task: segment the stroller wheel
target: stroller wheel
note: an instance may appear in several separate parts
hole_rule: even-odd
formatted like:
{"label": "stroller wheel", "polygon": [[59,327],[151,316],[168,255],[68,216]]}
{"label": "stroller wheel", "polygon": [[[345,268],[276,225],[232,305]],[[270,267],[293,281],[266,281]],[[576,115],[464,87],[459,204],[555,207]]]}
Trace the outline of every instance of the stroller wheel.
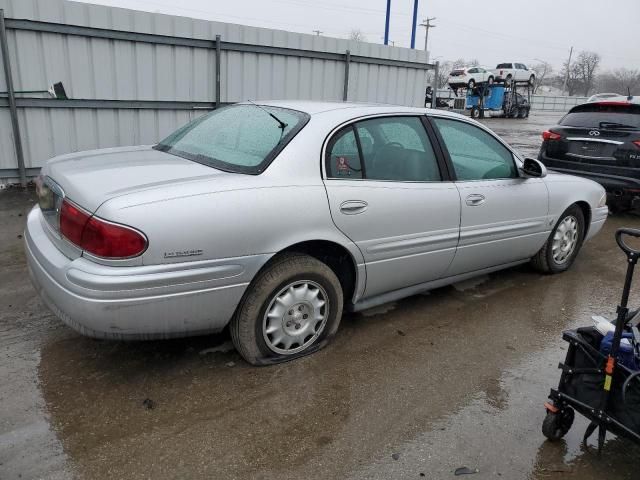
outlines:
{"label": "stroller wheel", "polygon": [[542,433],[551,441],[556,441],[564,437],[571,427],[574,421],[575,413],[572,408],[568,407],[555,413],[549,411],[544,419],[542,427]]}

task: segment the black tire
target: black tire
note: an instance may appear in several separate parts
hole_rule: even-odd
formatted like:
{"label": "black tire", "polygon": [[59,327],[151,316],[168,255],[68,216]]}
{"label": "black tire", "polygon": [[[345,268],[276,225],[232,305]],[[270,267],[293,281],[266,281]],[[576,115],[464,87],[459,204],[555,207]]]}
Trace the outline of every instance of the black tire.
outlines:
{"label": "black tire", "polygon": [[[334,272],[325,264],[313,257],[298,253],[288,253],[277,257],[257,276],[248,288],[230,324],[230,332],[233,343],[239,353],[246,361],[254,365],[263,365],[285,362],[313,352],[325,346],[329,339],[335,335],[341,319],[343,307],[343,294],[340,282]],[[299,352],[288,354],[278,353],[268,346],[263,334],[263,321],[267,309],[277,294],[288,285],[297,281],[312,281],[322,287],[327,296],[327,318],[321,333]]]}
{"label": "black tire", "polygon": [[535,84],[535,77],[536,76],[532,75],[529,77],[528,84],[533,87]]}
{"label": "black tire", "polygon": [[557,413],[552,412],[548,412],[542,424],[542,432],[546,438],[553,442],[561,439],[568,433],[574,421],[575,413],[573,409],[568,407]]}
{"label": "black tire", "polygon": [[487,81],[488,85],[493,85],[494,83],[494,78],[493,76],[489,76]]}
{"label": "black tire", "polygon": [[[531,260],[533,267],[541,272],[552,274],[564,272],[572,265],[583,243],[585,230],[585,224],[584,215],[580,207],[574,204],[562,213],[544,245],[536,255]],[[554,259],[552,250],[554,237],[559,226],[565,219],[572,216],[577,220],[577,236],[576,243],[571,253],[566,259],[559,263]]]}
{"label": "black tire", "polygon": [[632,205],[630,200],[624,197],[619,197],[611,195],[607,195],[607,204],[611,213],[614,214],[622,213],[630,211],[632,209]]}
{"label": "black tire", "polygon": [[480,118],[480,111],[479,107],[475,106],[474,105],[471,109],[470,114],[471,118],[476,119]]}
{"label": "black tire", "polygon": [[511,86],[512,80],[512,76],[510,73],[505,79],[504,84],[505,82],[505,86]]}
{"label": "black tire", "polygon": [[467,87],[468,89],[472,90],[474,89],[476,84],[474,79],[470,79],[468,82]]}

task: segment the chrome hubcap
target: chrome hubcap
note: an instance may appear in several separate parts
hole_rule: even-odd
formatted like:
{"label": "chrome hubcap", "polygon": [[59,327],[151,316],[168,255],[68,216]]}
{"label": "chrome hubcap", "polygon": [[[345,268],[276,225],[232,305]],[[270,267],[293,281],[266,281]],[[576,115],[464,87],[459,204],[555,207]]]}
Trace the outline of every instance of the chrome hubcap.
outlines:
{"label": "chrome hubcap", "polygon": [[328,297],[324,289],[314,281],[304,280],[289,284],[277,293],[271,301],[266,311],[263,321],[263,337],[268,347],[273,351],[280,354],[292,354],[302,351],[315,341],[322,332],[326,324],[329,311],[329,304]]}
{"label": "chrome hubcap", "polygon": [[573,216],[567,216],[559,224],[554,234],[552,246],[552,253],[554,261],[558,264],[562,264],[566,262],[574,251],[578,240],[578,224],[577,219]]}

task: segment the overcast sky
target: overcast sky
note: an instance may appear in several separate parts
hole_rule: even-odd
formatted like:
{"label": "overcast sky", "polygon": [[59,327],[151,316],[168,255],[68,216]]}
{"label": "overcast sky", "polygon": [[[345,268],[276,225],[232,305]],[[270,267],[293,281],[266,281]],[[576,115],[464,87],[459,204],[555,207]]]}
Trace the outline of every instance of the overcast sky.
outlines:
{"label": "overcast sky", "polygon": [[[638,23],[640,19],[640,0],[509,0],[503,1],[453,0],[420,0],[418,19],[438,17],[433,23],[438,26],[429,32],[429,48],[432,60],[478,59],[481,64],[492,66],[503,61],[519,61],[532,64],[544,59],[559,68],[566,59],[572,45],[575,50],[593,50],[602,55],[602,68],[640,68],[640,40]],[[317,30],[323,31],[322,35],[346,38],[352,29],[362,30],[368,42],[379,43],[383,41],[386,0],[179,0],[80,0],[87,2],[212,20],[307,33]],[[413,0],[392,0],[390,35],[396,46],[410,47]],[[424,48],[424,28],[418,27],[416,38],[416,48]]]}

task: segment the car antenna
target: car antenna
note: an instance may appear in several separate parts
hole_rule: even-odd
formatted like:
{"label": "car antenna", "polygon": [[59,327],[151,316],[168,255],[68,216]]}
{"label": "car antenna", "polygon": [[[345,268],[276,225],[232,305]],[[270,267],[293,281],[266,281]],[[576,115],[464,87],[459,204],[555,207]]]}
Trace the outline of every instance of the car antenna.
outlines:
{"label": "car antenna", "polygon": [[247,100],[248,102],[264,111],[265,112],[278,122],[280,128],[284,131],[284,130],[288,125],[284,122],[280,120],[277,116],[267,110],[263,107],[257,104],[250,100]]}

